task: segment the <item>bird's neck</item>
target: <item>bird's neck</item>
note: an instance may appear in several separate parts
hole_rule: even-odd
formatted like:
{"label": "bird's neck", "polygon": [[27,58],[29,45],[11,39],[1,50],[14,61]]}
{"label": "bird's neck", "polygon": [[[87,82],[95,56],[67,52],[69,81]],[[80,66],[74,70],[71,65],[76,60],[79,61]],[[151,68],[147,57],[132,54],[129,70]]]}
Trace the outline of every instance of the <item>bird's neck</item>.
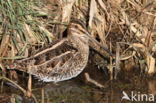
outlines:
{"label": "bird's neck", "polygon": [[78,50],[83,52],[84,51],[89,51],[89,48],[88,43],[84,43],[79,37],[73,36],[71,34],[69,41],[74,45],[72,46],[78,49]]}

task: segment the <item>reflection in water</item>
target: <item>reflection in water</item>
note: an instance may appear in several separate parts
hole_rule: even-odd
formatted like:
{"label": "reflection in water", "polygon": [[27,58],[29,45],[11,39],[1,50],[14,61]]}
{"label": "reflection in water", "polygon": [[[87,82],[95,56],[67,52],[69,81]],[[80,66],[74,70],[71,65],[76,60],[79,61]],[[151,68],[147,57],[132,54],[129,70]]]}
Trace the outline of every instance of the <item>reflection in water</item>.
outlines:
{"label": "reflection in water", "polygon": [[[80,86],[75,84],[76,83],[70,82],[62,82],[64,83],[60,83],[56,85],[57,84],[51,84],[44,87],[44,91],[45,99],[46,103],[48,102],[63,103],[94,103],[95,101],[99,101],[99,103],[103,103],[101,102],[100,102],[102,98],[102,94],[103,94],[102,92],[95,89],[94,89],[87,87]],[[93,98],[95,97],[94,96],[96,97],[96,95],[100,95],[98,96],[99,100],[94,100],[98,98]],[[42,95],[38,95],[39,97]]]}
{"label": "reflection in water", "polygon": [[[56,85],[57,84],[50,84],[44,87],[44,93],[45,103],[52,103],[50,102],[59,103],[119,103],[121,102],[120,97],[121,92],[117,89],[113,89],[109,88],[101,89],[85,85],[82,85],[84,86],[75,83],[71,81],[67,81],[69,82],[62,82]],[[39,90],[42,91],[41,90],[43,89],[40,89],[33,92],[37,97],[39,99],[41,98],[41,94],[38,93]]]}

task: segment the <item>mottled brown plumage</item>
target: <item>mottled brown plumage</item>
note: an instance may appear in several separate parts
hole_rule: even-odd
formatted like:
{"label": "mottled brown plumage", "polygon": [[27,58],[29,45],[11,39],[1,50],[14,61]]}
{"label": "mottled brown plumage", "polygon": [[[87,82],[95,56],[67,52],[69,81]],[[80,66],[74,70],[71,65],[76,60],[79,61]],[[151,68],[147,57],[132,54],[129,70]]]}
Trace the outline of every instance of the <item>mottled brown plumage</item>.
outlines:
{"label": "mottled brown plumage", "polygon": [[67,38],[63,38],[63,39],[56,42],[50,44],[42,48],[37,51],[30,57],[20,60],[16,60],[14,64],[14,68],[21,71],[28,72],[28,69],[32,75],[34,75],[41,80],[48,82],[54,81],[55,82],[67,80],[72,78],[75,77],[81,73],[87,64],[88,60],[89,51],[88,40],[91,38],[81,22],[75,21],[73,22],[71,22],[68,27],[68,34]]}

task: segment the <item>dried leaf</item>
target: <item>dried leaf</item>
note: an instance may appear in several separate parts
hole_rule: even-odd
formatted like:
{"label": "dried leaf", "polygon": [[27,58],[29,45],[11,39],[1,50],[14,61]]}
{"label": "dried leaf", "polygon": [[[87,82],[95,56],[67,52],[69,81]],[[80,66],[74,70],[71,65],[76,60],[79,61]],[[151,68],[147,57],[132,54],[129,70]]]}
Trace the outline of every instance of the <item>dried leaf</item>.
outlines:
{"label": "dried leaf", "polygon": [[103,9],[104,9],[107,14],[108,14],[106,7],[106,6],[103,2],[102,0],[98,0],[98,2]]}
{"label": "dried leaf", "polygon": [[101,25],[103,24],[99,24],[98,26],[97,24],[96,30],[103,45],[104,43],[105,45],[104,35],[102,34],[104,34],[103,30],[101,30],[103,26]]}
{"label": "dried leaf", "polygon": [[92,21],[95,14],[96,11],[97,13],[97,8],[95,0],[91,0],[90,8],[89,15],[90,16],[89,19],[89,26],[92,27]]}
{"label": "dried leaf", "polygon": [[146,49],[144,45],[139,43],[133,43],[132,46],[138,50],[144,52],[145,52]]}
{"label": "dried leaf", "polygon": [[117,43],[116,54],[116,60],[115,58],[116,62],[116,69],[120,71],[120,47],[119,43]]}
{"label": "dried leaf", "polygon": [[28,39],[30,40],[27,40],[31,43],[37,42],[38,41],[34,38],[33,33],[33,32],[30,26],[25,23],[23,24],[24,26],[24,28],[27,34],[28,34]]}
{"label": "dried leaf", "polygon": [[45,27],[41,26],[39,26],[39,28],[50,36],[51,38],[55,38],[53,33],[49,32]]}
{"label": "dried leaf", "polygon": [[0,56],[2,57],[6,54],[8,46],[10,35],[3,35],[2,41],[0,47]]}
{"label": "dried leaf", "polygon": [[152,74],[155,73],[155,59],[149,54],[148,53],[146,60],[147,64],[149,71],[148,69],[148,74]]}
{"label": "dried leaf", "polygon": [[62,22],[69,22],[72,10],[72,8],[73,4],[77,1],[75,0],[60,0],[60,2],[62,6],[62,11],[63,9],[62,14]]}
{"label": "dried leaf", "polygon": [[145,43],[145,39],[148,32],[147,26],[146,28],[145,26],[143,27],[136,21],[134,21],[130,22],[129,17],[124,11],[122,11],[123,19],[120,20],[123,21],[119,24],[123,23],[122,24],[126,23],[125,24],[129,26],[130,26],[130,30],[134,33],[135,33],[136,36],[144,43]]}

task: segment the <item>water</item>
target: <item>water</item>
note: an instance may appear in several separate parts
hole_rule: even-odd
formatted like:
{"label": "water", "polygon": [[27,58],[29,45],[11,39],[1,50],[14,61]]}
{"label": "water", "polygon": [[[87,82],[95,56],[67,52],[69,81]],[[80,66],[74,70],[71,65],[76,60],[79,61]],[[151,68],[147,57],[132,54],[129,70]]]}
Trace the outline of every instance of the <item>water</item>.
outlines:
{"label": "water", "polygon": [[[109,74],[105,71],[99,69],[94,65],[89,65],[83,73],[76,78],[67,81],[56,83],[43,83],[40,81],[35,80],[37,79],[33,79],[32,93],[34,94],[37,99],[38,102],[40,103],[44,101],[44,103],[147,103],[150,101],[146,101],[146,98],[144,98],[144,101],[138,101],[138,97],[142,94],[152,94],[156,94],[156,82],[153,77],[153,79],[146,77],[145,75],[138,72],[132,72],[128,73],[124,72],[120,72],[118,75],[117,80],[110,81],[109,78]],[[2,90],[1,88],[0,99],[0,103],[8,103],[14,99],[18,100],[18,102],[16,103],[35,103],[32,99],[28,99],[24,97],[22,92],[8,82],[4,82],[4,85]],[[89,82],[85,79],[84,73],[87,73],[85,72],[89,73],[90,77],[98,82],[104,86],[104,88],[100,88]],[[137,95],[135,99],[137,98],[137,101],[133,101],[133,102],[126,100],[120,101],[123,96],[123,90],[129,97],[133,91],[136,95]],[[27,88],[27,78],[20,78],[21,82],[17,83],[20,84],[23,88]]]}

